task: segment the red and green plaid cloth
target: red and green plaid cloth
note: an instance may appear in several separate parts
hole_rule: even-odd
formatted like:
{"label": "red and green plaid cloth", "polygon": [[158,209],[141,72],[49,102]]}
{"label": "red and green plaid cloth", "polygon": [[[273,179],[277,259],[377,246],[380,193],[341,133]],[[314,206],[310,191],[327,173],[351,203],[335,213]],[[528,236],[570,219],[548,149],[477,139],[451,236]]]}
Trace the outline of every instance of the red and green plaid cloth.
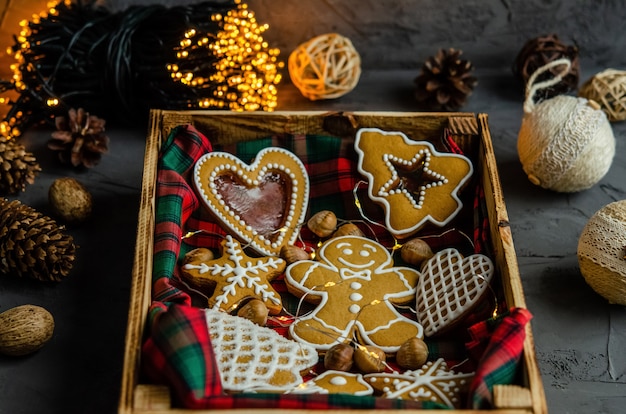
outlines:
{"label": "red and green plaid cloth", "polygon": [[[149,312],[145,341],[142,350],[142,372],[147,381],[169,385],[176,404],[185,408],[201,409],[260,408],[318,409],[339,408],[383,409],[422,408],[443,408],[435,404],[346,395],[242,394],[227,395],[223,391],[215,361],[204,312],[180,282],[178,262],[188,251],[197,247],[218,248],[224,232],[204,209],[193,188],[190,180],[195,162],[204,154],[214,150],[209,139],[190,126],[179,126],[173,130],[161,149],[158,167],[152,289],[153,302]],[[310,214],[326,209],[335,212],[339,218],[361,219],[353,193],[356,186],[359,200],[366,196],[366,188],[356,169],[356,155],[349,141],[325,136],[281,135],[233,145],[219,150],[230,152],[249,163],[262,148],[278,146],[288,149],[300,157],[309,173],[311,189],[309,207]],[[457,362],[472,360],[471,356],[491,354],[486,364],[480,359],[473,387],[475,391],[470,397],[470,406],[483,407],[490,405],[493,384],[513,381],[524,338],[524,320],[514,319],[518,324],[501,323],[512,319],[506,315],[493,322],[479,322],[467,338],[472,344],[469,354],[461,341],[438,341],[429,343],[430,358],[442,357]],[[481,251],[486,248],[485,215],[477,190],[474,202],[473,224],[468,231],[473,236],[470,244],[465,232],[450,231],[428,239],[434,249],[453,246],[463,250]],[[391,247],[395,242],[383,228],[369,225],[369,231],[381,244]],[[369,203],[360,203],[366,217],[376,219],[377,209]],[[303,230],[303,243],[313,245],[316,240]],[[501,326],[513,327],[496,335]],[[450,139],[451,150],[459,152]]]}

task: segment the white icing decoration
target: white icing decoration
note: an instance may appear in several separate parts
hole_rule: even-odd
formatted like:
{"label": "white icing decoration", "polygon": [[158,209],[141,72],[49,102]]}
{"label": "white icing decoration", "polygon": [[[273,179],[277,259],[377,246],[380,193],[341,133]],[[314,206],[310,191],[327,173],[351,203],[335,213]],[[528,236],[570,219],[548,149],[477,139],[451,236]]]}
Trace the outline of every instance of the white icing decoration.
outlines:
{"label": "white icing decoration", "polygon": [[353,293],[348,297],[353,301],[359,301],[364,297],[361,294],[357,293]]}
{"label": "white icing decoration", "polygon": [[347,381],[345,377],[337,376],[335,376],[328,381],[333,385],[342,386],[347,384]]}
{"label": "white icing decoration", "polygon": [[351,313],[356,314],[361,310],[360,306],[355,304],[351,304],[353,305],[350,305],[349,310]]}

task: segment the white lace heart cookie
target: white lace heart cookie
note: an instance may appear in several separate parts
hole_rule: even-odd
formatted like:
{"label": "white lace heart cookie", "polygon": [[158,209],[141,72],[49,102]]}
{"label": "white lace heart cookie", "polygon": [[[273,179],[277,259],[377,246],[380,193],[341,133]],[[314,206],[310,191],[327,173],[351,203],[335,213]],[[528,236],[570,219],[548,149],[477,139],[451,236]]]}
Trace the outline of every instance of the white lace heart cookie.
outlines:
{"label": "white lace heart cookie", "polygon": [[474,254],[464,258],[455,248],[449,248],[440,251],[422,265],[421,271],[422,275],[417,285],[416,294],[417,318],[424,328],[425,336],[431,336],[445,331],[461,320],[478,305],[490,288],[490,284],[494,273],[494,264],[486,255]]}
{"label": "white lace heart cookie", "polygon": [[374,128],[363,128],[358,131],[354,144],[358,157],[358,170],[368,181],[368,195],[370,199],[381,205],[385,213],[385,226],[396,238],[405,238],[415,233],[429,223],[440,227],[448,224],[461,211],[462,205],[458,193],[473,174],[473,164],[467,157],[458,154],[438,152],[428,141],[413,141],[401,132],[389,132]]}
{"label": "white lace heart cookie", "polygon": [[299,226],[304,220],[308,206],[309,194],[309,179],[307,171],[301,161],[291,152],[282,148],[272,147],[260,150],[252,164],[248,165],[230,153],[222,152],[213,152],[205,154],[195,164],[193,181],[203,202],[224,227],[262,255],[278,256],[282,246],[295,243],[299,230]]}
{"label": "white lace heart cookie", "polygon": [[317,352],[314,348],[288,339],[283,337],[271,329],[259,326],[249,320],[214,309],[206,309],[205,313],[211,341],[224,389],[228,391],[252,391],[256,389],[280,391],[286,391],[303,383],[301,374],[315,365],[319,360]]}

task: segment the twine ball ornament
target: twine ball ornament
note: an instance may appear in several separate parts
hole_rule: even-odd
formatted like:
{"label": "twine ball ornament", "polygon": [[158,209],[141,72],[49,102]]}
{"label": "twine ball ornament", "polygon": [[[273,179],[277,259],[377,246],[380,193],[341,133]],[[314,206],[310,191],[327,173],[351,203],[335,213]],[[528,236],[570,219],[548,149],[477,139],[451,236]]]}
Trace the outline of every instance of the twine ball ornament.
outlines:
{"label": "twine ball ornament", "polygon": [[336,33],[330,33],[315,37],[297,47],[290,55],[288,61],[288,70],[293,84],[299,89],[303,96],[313,101],[318,100],[339,98],[353,90],[356,86],[359,80],[361,72],[361,60],[360,56],[349,39]]}
{"label": "twine ball ornament", "polygon": [[580,88],[578,95],[587,99],[593,100],[598,103],[611,122],[626,120],[626,71],[622,71],[614,69],[606,69],[587,80]]}
{"label": "twine ball ornament", "polygon": [[592,289],[613,304],[626,305],[626,200],[621,200],[609,204],[603,207],[594,214],[584,228],[579,239],[577,253],[580,270],[585,280]]}
{"label": "twine ball ornament", "polygon": [[[561,75],[568,72],[570,63],[568,59],[561,59],[550,63],[539,69],[531,78],[527,88],[527,96],[524,106],[524,114],[517,141],[518,156],[525,172],[532,183],[541,187],[559,192],[578,192],[592,187],[608,172],[615,154],[615,140],[611,126],[605,114],[594,101],[562,94],[535,104],[533,97],[535,92],[559,82]],[[564,70],[554,78],[535,83],[537,76],[557,65],[565,66]]]}

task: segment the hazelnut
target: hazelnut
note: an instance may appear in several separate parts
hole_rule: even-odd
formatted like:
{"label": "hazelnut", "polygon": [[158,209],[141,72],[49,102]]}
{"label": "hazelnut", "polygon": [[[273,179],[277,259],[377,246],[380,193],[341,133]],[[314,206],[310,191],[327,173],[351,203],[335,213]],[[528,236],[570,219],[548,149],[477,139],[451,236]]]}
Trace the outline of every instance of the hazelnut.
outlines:
{"label": "hazelnut", "polygon": [[206,248],[196,248],[186,253],[183,259],[183,265],[195,261],[209,261],[214,259],[214,255],[212,251]]}
{"label": "hazelnut", "polygon": [[299,247],[292,245],[283,245],[280,251],[280,257],[285,260],[288,265],[299,261],[306,260],[310,260],[310,255],[303,249]]}
{"label": "hazelnut", "polygon": [[364,234],[359,227],[352,223],[346,223],[337,228],[337,229],[332,235],[332,237],[337,237],[349,235],[353,236],[357,236],[364,237]]}
{"label": "hazelnut", "polygon": [[329,370],[348,371],[351,369],[353,364],[354,348],[350,345],[344,343],[340,343],[335,345],[328,350],[324,356],[324,367]]}
{"label": "hazelnut", "polygon": [[249,320],[260,326],[265,326],[267,322],[268,313],[268,309],[262,300],[254,298],[250,300],[238,310],[237,315],[244,318]]}
{"label": "hazelnut", "polygon": [[428,356],[428,348],[426,343],[422,340],[416,337],[408,340],[401,345],[396,355],[396,362],[400,367],[413,370],[421,368],[426,363]]}
{"label": "hazelnut", "polygon": [[335,214],[331,211],[327,210],[322,210],[311,217],[307,222],[307,226],[313,233],[322,238],[330,236],[335,230],[337,225],[337,218]]}
{"label": "hazelnut", "polygon": [[415,238],[410,240],[403,244],[400,250],[401,258],[407,263],[414,266],[419,267],[423,261],[430,259],[434,254],[429,245],[423,240],[419,238]]}
{"label": "hazelnut", "polygon": [[356,347],[354,354],[354,362],[358,370],[364,373],[379,373],[385,371],[386,367],[386,355],[380,348],[373,346],[362,346],[360,345]]}

